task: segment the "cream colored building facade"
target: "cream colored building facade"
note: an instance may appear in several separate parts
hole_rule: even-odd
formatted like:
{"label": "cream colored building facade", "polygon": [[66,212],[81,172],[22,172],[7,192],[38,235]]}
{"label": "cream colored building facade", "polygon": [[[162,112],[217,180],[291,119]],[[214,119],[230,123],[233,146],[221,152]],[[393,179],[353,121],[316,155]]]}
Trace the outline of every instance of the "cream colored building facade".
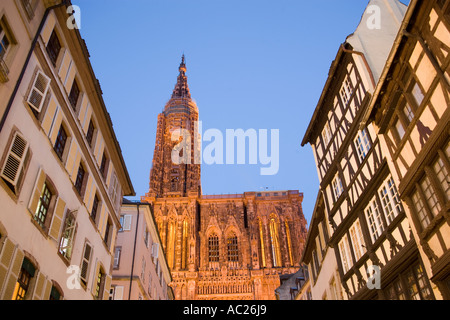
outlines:
{"label": "cream colored building facade", "polygon": [[[362,122],[407,10],[406,6],[398,0],[385,1],[371,0],[356,31],[348,37],[339,50],[302,144],[310,143],[314,152],[320,183],[320,190],[310,229],[303,261],[310,266],[310,285],[313,299],[352,299],[356,300],[375,299],[391,299],[393,291],[400,289],[406,299],[430,299],[434,298],[418,247],[412,235],[407,206],[400,202],[397,183],[391,171],[387,149],[384,141],[379,138],[374,124],[370,121]],[[380,284],[373,284],[378,279]]]}
{"label": "cream colored building facade", "polygon": [[170,285],[172,281],[172,277],[166,261],[160,238],[155,222],[151,207],[149,204],[128,201],[124,200],[122,207],[120,220],[122,227],[119,231],[116,242],[113,269],[112,290],[113,300],[173,300],[174,296]]}
{"label": "cream colored building facade", "polygon": [[399,195],[404,206],[408,208],[407,214],[415,241],[418,245],[426,273],[431,282],[432,289],[436,299],[450,299],[450,187],[449,183],[450,159],[449,121],[450,115],[450,0],[413,1],[410,5],[375,92],[374,97],[366,113],[364,121],[373,122],[380,138],[385,143],[391,171],[395,180],[399,187]]}
{"label": "cream colored building facade", "polygon": [[0,299],[68,299],[72,300],[109,299],[116,234],[120,227],[120,208],[123,195],[135,195],[102,96],[101,90],[90,63],[87,49],[78,29],[68,27],[67,21],[71,21],[67,11],[70,2],[28,0],[7,0],[0,3],[2,58],[9,71],[6,79],[3,75],[0,84],[0,108],[2,118],[0,136]]}

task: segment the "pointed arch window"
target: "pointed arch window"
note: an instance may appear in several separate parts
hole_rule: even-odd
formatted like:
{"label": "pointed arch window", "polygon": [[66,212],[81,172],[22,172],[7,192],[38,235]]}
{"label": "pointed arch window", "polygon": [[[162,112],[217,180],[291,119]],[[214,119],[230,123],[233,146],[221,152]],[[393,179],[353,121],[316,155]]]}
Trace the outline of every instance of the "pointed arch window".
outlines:
{"label": "pointed arch window", "polygon": [[174,262],[175,256],[174,251],[175,253],[175,242],[176,228],[175,221],[171,221],[168,225],[168,229],[167,248],[167,260],[169,268],[173,268],[174,266]]}
{"label": "pointed arch window", "polygon": [[261,219],[259,219],[259,230],[260,236],[261,254],[261,263],[263,268],[267,267],[266,266],[265,250],[264,239],[264,234],[263,225]]}
{"label": "pointed arch window", "polygon": [[282,263],[281,262],[281,255],[279,239],[279,224],[276,220],[275,218],[271,218],[270,221],[269,225],[270,231],[271,247],[273,260],[273,266],[276,267],[281,267]]}
{"label": "pointed arch window", "polygon": [[215,269],[219,267],[219,237],[214,233],[209,236],[208,241],[208,256],[209,266],[211,269]]}
{"label": "pointed arch window", "polygon": [[285,222],[286,236],[288,246],[289,260],[291,266],[295,265],[294,264],[292,249],[291,234],[289,225],[289,221],[286,220]]}
{"label": "pointed arch window", "polygon": [[227,241],[227,259],[229,267],[235,268],[238,266],[239,260],[239,254],[238,239],[235,233],[233,232],[228,236]]}
{"label": "pointed arch window", "polygon": [[182,248],[182,269],[186,269],[187,267],[187,256],[188,248],[188,240],[189,224],[187,220],[184,220],[183,223],[183,229]]}

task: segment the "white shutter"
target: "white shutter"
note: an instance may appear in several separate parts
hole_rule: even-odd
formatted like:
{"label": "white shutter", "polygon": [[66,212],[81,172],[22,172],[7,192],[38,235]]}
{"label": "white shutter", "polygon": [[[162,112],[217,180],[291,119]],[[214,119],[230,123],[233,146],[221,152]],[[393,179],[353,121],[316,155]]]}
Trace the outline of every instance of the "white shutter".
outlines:
{"label": "white shutter", "polygon": [[152,256],[155,260],[156,259],[158,258],[159,248],[159,244],[157,243],[153,243],[152,248]]}
{"label": "white shutter", "polygon": [[40,71],[38,71],[28,97],[27,101],[30,106],[38,112],[40,112],[46,95],[49,88],[50,78]]}
{"label": "white shutter", "polygon": [[131,230],[132,216],[133,215],[125,215],[123,220],[123,224],[122,229],[124,231],[129,231]]}
{"label": "white shutter", "polygon": [[114,300],[123,300],[124,287],[122,286],[115,286],[114,289]]}
{"label": "white shutter", "polygon": [[16,132],[12,142],[5,162],[2,168],[1,173],[1,177],[11,184],[16,187],[19,180],[21,171],[24,165],[26,155],[29,147],[27,142],[20,134]]}

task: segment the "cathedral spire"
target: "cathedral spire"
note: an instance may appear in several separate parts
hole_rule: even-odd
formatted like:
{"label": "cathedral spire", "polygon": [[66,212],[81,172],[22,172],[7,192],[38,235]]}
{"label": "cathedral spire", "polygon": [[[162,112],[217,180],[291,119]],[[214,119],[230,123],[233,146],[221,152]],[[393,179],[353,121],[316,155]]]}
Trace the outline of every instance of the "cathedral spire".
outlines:
{"label": "cathedral spire", "polygon": [[181,63],[179,67],[179,75],[177,79],[177,83],[173,92],[172,97],[173,98],[184,98],[191,99],[191,97],[189,89],[187,82],[187,78],[185,74],[186,72],[185,56],[183,53]]}

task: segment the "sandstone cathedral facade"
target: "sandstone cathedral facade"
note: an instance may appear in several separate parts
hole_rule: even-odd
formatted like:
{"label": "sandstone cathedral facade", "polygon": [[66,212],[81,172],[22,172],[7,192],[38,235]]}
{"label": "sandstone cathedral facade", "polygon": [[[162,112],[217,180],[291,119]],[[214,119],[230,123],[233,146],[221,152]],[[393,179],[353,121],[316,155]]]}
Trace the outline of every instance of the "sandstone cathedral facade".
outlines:
{"label": "sandstone cathedral facade", "polygon": [[[303,194],[297,191],[248,192],[237,195],[203,195],[201,187],[201,167],[195,159],[197,153],[195,139],[200,139],[196,125],[199,113],[196,104],[191,98],[187,82],[185,61],[183,56],[176,85],[171,98],[158,118],[155,149],[150,176],[150,191],[140,200],[151,204],[168,264],[173,278],[172,286],[177,300],[210,300],[214,299],[227,300],[262,300],[275,299],[275,290],[280,284],[280,275],[295,273],[298,269],[307,234],[306,223],[302,210]],[[187,130],[193,138],[188,149],[190,161],[176,165],[172,160],[172,152],[179,142],[172,140],[172,132],[178,129]]]}

